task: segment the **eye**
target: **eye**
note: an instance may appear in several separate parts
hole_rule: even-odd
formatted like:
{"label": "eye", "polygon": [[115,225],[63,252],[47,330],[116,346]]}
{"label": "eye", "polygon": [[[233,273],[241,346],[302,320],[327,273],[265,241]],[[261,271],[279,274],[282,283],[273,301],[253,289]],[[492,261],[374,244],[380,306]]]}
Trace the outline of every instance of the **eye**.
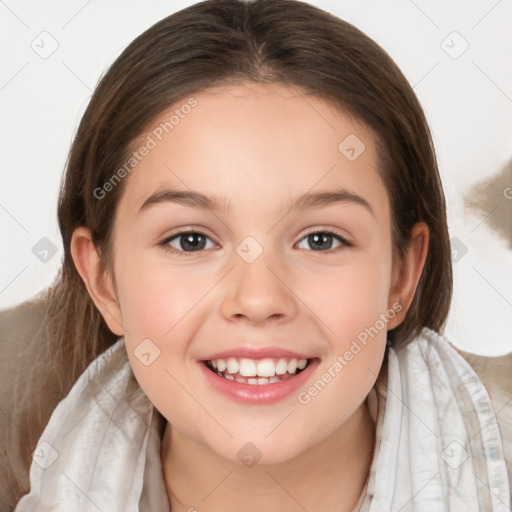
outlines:
{"label": "eye", "polygon": [[[199,231],[185,231],[174,234],[158,244],[165,249],[180,256],[192,256],[192,253],[201,251],[213,247],[206,247],[209,240],[215,247],[215,243],[204,233]],[[298,245],[305,239],[311,246],[313,251],[320,252],[336,252],[344,247],[351,247],[353,244],[334,232],[326,229],[312,232],[303,237]],[[338,241],[339,245],[332,249],[332,243]]]}
{"label": "eye", "polygon": [[324,230],[318,230],[310,233],[303,238],[299,244],[305,239],[311,246],[313,251],[328,252],[329,249],[332,249],[332,244],[335,240],[339,241],[339,245],[329,252],[336,252],[344,247],[351,247],[353,244],[348,241],[344,238],[332,231],[323,229]]}
{"label": "eye", "polygon": [[[208,239],[215,245],[207,235],[198,231],[188,231],[177,233],[163,240],[159,245],[172,252],[180,255],[189,256],[189,253],[197,252],[212,247],[206,247]],[[178,247],[172,245],[174,242]]]}

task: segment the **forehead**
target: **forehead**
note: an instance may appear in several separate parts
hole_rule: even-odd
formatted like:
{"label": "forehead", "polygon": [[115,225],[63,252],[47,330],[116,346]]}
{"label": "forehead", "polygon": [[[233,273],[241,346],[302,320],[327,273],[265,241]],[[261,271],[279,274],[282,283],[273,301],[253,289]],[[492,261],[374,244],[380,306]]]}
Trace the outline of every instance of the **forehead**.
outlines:
{"label": "forehead", "polygon": [[353,192],[386,193],[377,168],[378,161],[374,137],[369,129],[326,101],[307,93],[299,87],[273,83],[269,84],[244,83],[211,88],[178,101],[154,120],[145,133],[140,136],[133,146],[135,150],[146,145],[151,147],[129,175],[121,202],[138,209],[150,193],[164,187],[201,190],[213,195],[230,198],[230,204],[259,205],[263,199],[288,199],[310,190],[343,187]]}

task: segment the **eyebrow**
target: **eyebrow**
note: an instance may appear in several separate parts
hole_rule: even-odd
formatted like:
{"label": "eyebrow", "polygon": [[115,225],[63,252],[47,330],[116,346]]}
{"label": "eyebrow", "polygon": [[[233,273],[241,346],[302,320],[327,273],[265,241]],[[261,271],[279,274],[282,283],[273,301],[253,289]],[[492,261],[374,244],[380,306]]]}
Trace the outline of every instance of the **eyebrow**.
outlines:
{"label": "eyebrow", "polygon": [[[199,209],[210,210],[217,212],[232,212],[232,203],[225,198],[214,196],[209,196],[197,191],[187,190],[164,189],[155,192],[148,197],[143,203],[139,210],[139,214],[158,204],[167,203],[175,203]],[[311,208],[319,208],[331,205],[337,203],[351,203],[359,205],[363,207],[375,217],[375,214],[369,203],[363,197],[343,189],[337,189],[315,192],[309,192],[296,197],[289,203],[287,211],[296,210],[305,210]]]}

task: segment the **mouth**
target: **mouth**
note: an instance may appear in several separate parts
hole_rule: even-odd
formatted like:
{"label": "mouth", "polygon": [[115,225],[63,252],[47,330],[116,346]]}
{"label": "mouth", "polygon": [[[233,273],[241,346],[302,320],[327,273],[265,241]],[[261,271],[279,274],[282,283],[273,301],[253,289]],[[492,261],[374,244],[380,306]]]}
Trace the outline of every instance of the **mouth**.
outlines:
{"label": "mouth", "polygon": [[279,383],[294,378],[307,369],[310,364],[317,358],[311,359],[300,359],[287,357],[256,359],[230,357],[226,359],[205,360],[200,362],[210,371],[225,380],[229,381],[256,386],[266,386]]}

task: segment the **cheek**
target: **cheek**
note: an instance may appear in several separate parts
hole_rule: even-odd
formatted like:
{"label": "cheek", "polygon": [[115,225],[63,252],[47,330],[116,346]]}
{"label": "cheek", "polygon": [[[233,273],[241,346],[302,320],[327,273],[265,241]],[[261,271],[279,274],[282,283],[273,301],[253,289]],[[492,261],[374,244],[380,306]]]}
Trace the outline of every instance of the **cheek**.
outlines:
{"label": "cheek", "polygon": [[200,425],[205,422],[205,411],[197,404],[203,401],[201,395],[188,378],[187,371],[182,364],[171,364],[173,360],[181,360],[179,354],[175,353],[170,354],[168,350],[162,350],[160,356],[147,366],[143,365],[134,354],[134,347],[127,342],[128,355],[132,369],[136,379],[143,390],[157,410],[162,413],[173,426],[200,440],[199,431],[194,425]]}
{"label": "cheek", "polygon": [[379,315],[386,312],[388,305],[390,278],[390,257],[386,257],[385,251],[372,253],[356,253],[350,265],[336,267],[332,266],[328,274],[318,274],[318,279],[309,280],[304,283],[305,289],[300,293],[307,298],[307,303],[323,322],[327,334],[329,338],[345,342],[358,334],[361,330],[374,324],[379,319]]}
{"label": "cheek", "polygon": [[[128,261],[120,261],[119,274],[123,276],[119,288],[119,292],[122,299],[121,308],[123,316],[123,323],[127,331],[138,336],[160,338],[168,336],[179,323],[198,303],[203,295],[208,291],[214,276],[209,279],[201,278],[192,272],[191,267],[173,268],[164,264],[150,264],[146,261],[134,257]],[[125,270],[123,275],[123,262]]]}
{"label": "cheek", "polygon": [[[190,396],[200,397],[200,391],[196,387],[197,383],[190,380],[191,362],[188,356],[189,343],[193,338],[196,326],[191,326],[201,299],[211,287],[211,283],[195,278],[183,269],[171,271],[167,265],[151,265],[140,260],[140,264],[144,271],[127,271],[127,277],[119,291],[123,298],[121,308],[123,312],[123,322],[126,326],[125,336],[127,353],[135,376],[141,387],[154,405],[170,421],[179,428],[186,429],[188,425],[204,422],[204,412]],[[137,261],[135,257],[129,263]],[[144,360],[144,354],[149,354]]]}
{"label": "cheek", "polygon": [[386,345],[387,323],[385,314],[387,310],[390,278],[390,260],[377,252],[373,255],[361,257],[356,264],[337,269],[324,284],[323,293],[317,288],[311,287],[312,304],[321,318],[325,335],[330,344],[328,356],[323,359],[315,380],[310,387],[301,390],[298,400],[308,418],[312,430],[322,432],[327,435],[345,421],[361,404],[373,386],[381,368]]}

